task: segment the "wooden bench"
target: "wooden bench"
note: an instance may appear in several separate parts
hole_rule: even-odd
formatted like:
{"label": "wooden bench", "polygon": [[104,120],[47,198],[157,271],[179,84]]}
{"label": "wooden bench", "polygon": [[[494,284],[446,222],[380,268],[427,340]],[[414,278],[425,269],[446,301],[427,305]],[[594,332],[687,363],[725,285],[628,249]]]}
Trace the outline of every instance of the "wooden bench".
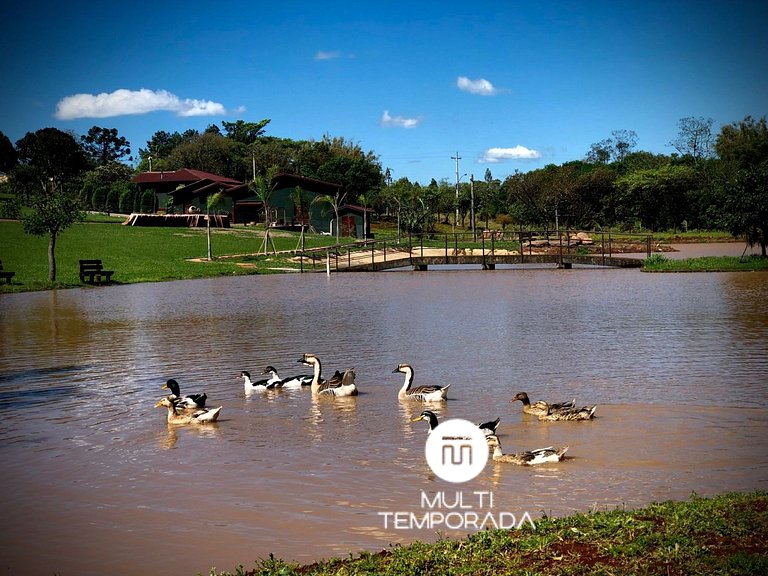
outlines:
{"label": "wooden bench", "polygon": [[15,274],[15,272],[9,271],[5,271],[3,268],[2,261],[0,261],[0,279],[5,279],[6,283],[10,284],[12,283],[11,279]]}
{"label": "wooden bench", "polygon": [[101,284],[103,283],[110,284],[112,275],[114,274],[114,271],[108,271],[103,269],[102,260],[87,260],[81,259],[79,262],[80,269],[79,276],[81,282],[92,284]]}

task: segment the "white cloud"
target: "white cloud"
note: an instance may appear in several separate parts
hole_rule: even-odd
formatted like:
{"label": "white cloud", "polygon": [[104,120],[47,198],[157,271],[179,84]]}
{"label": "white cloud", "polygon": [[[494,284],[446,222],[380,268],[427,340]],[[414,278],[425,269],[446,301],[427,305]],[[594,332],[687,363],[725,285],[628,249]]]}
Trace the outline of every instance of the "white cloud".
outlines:
{"label": "white cloud", "polygon": [[480,160],[481,163],[497,163],[506,160],[533,159],[537,159],[542,156],[538,151],[530,149],[520,145],[510,148],[500,148],[496,147],[487,149]]}
{"label": "white cloud", "polygon": [[213,101],[193,99],[181,99],[177,96],[165,90],[154,91],[147,89],[142,89],[135,91],[124,89],[119,89],[111,93],[89,94],[77,94],[66,97],[59,101],[56,108],[56,118],[64,120],[69,120],[79,118],[102,118],[125,115],[142,114],[157,111],[171,111],[182,117],[221,115],[227,114],[226,108],[221,104]]}
{"label": "white cloud", "polygon": [[467,77],[461,76],[457,78],[457,87],[462,90],[470,93],[485,96],[496,95],[499,91],[491,82],[483,78],[472,80]]}
{"label": "white cloud", "polygon": [[341,53],[338,51],[318,51],[313,58],[316,60],[329,60],[336,59],[341,57]]}
{"label": "white cloud", "polygon": [[421,122],[421,118],[408,118],[401,116],[391,116],[387,110],[385,110],[382,115],[380,122],[383,127],[399,127],[409,129],[418,126]]}

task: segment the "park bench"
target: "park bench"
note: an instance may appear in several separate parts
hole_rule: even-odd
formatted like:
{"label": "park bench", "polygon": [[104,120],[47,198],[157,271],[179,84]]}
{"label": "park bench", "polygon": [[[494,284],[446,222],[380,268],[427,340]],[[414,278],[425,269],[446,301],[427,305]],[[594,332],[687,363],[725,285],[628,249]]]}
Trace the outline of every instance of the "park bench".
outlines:
{"label": "park bench", "polygon": [[9,271],[5,271],[3,268],[2,261],[0,261],[0,279],[5,279],[6,283],[11,284],[11,280],[12,278],[15,274],[15,272]]}
{"label": "park bench", "polygon": [[103,269],[102,260],[84,260],[79,260],[80,270],[79,274],[81,282],[92,284],[101,284],[103,283],[110,284],[112,275],[114,274],[114,271],[108,271]]}

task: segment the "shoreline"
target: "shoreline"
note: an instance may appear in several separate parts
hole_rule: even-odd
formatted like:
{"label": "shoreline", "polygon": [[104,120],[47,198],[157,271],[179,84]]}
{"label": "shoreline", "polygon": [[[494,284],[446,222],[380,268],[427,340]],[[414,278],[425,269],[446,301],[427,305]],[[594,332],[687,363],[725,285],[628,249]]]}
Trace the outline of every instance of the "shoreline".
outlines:
{"label": "shoreline", "polygon": [[566,573],[631,575],[644,574],[686,575],[694,573],[748,575],[768,572],[768,492],[755,491],[747,493],[730,492],[711,497],[700,497],[694,493],[688,500],[655,502],[637,509],[576,513],[563,517],[543,517],[535,521],[535,527],[524,526],[513,530],[483,530],[459,539],[443,538],[429,544],[419,541],[406,545],[392,545],[378,552],[363,552],[343,558],[333,558],[307,564],[289,563],[273,556],[257,561],[254,568],[239,567],[233,572],[211,570],[211,576],[265,576],[273,574],[326,576],[334,574],[529,574],[534,573],[546,576]]}

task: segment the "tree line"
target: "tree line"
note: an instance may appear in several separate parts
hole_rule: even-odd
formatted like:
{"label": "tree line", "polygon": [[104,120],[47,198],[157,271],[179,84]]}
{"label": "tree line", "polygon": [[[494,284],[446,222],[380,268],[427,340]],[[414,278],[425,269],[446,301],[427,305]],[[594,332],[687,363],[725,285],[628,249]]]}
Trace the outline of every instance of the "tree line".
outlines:
{"label": "tree line", "polygon": [[[497,225],[545,228],[676,230],[695,229],[725,229],[760,246],[766,256],[766,228],[768,224],[768,130],[765,119],[748,116],[713,133],[711,119],[689,117],[679,120],[677,137],[669,143],[676,151],[668,155],[637,151],[637,135],[631,130],[614,130],[609,137],[591,145],[583,159],[512,174],[501,182],[487,169],[482,178],[456,183],[432,180],[426,187],[403,178],[393,181],[389,169],[383,169],[376,154],[347,139],[325,135],[318,141],[300,141],[264,135],[269,119],[256,122],[235,121],[183,133],[159,131],[138,152],[136,169],[124,161],[134,161],[129,143],[115,129],[94,126],[82,137],[50,127],[30,132],[14,144],[0,131],[0,170],[8,175],[0,186],[0,216],[21,218],[27,233],[49,236],[52,255],[58,233],[90,210],[110,212],[148,212],[154,207],[153,192],[140,193],[131,180],[137,172],[192,168],[251,183],[254,194],[259,195],[265,176],[283,172],[343,185],[345,200],[371,209],[378,217],[396,219],[399,231],[430,232],[441,222],[460,228]],[[51,278],[55,278],[55,261],[50,257]]]}
{"label": "tree line", "polygon": [[728,230],[735,236],[744,236],[751,245],[760,245],[765,256],[768,221],[768,131],[765,116],[757,120],[747,115],[743,120],[723,126],[718,134],[712,133],[712,119],[688,117],[678,121],[678,135],[669,143],[676,151],[667,155],[635,150],[638,136],[631,130],[616,130],[610,137],[593,144],[583,159],[512,174],[503,180],[494,179],[489,169],[481,179],[451,183],[446,179],[423,186],[403,178],[393,182],[385,175],[385,185],[372,200],[381,212],[395,213],[405,229],[422,232],[434,230],[438,222],[451,223],[452,214],[459,213],[455,227],[468,228],[467,219],[475,211],[476,225],[488,227],[491,220],[502,227],[517,226],[543,229],[566,228],[591,230],[608,229],[655,231],[678,230]]}

